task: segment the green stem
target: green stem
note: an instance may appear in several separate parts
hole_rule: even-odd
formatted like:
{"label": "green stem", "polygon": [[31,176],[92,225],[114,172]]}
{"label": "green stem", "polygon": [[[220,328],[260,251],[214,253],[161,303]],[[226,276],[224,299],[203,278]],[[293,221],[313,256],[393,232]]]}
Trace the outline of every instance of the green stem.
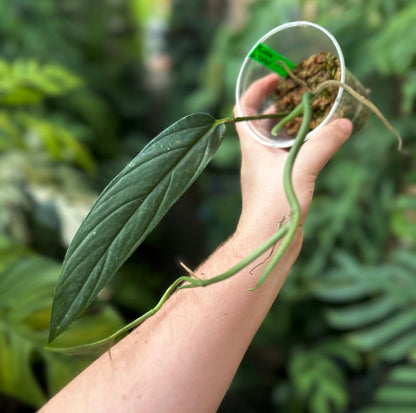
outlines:
{"label": "green stem", "polygon": [[303,110],[303,118],[302,123],[293,145],[289,152],[285,165],[283,180],[284,184],[284,188],[291,210],[292,216],[287,233],[281,244],[258,281],[256,286],[253,290],[257,289],[265,280],[281,258],[291,243],[298,229],[300,222],[302,213],[300,205],[293,187],[292,178],[292,173],[295,160],[300,149],[309,130],[311,120],[312,112],[310,101],[312,95],[308,92],[305,92],[302,98],[302,102],[295,110],[302,106]]}
{"label": "green stem", "polygon": [[257,248],[257,249],[247,256],[237,264],[227,271],[221,274],[208,279],[192,278],[188,278],[189,283],[181,286],[177,289],[183,289],[199,287],[204,287],[224,280],[234,275],[243,269],[252,262],[259,257],[270,248],[276,244],[288,231],[288,227],[286,225],[279,228],[273,235]]}
{"label": "green stem", "polygon": [[276,124],[271,131],[271,135],[277,136],[277,132],[286,124],[292,120],[300,115],[303,111],[303,99],[302,102],[297,106],[287,115]]}
{"label": "green stem", "polygon": [[247,121],[257,120],[274,119],[279,118],[283,116],[287,116],[288,112],[280,112],[276,113],[275,113],[259,115],[245,116],[228,118],[218,119],[215,123],[216,125],[221,124],[225,124],[242,122]]}
{"label": "green stem", "polygon": [[192,288],[213,284],[224,280],[234,275],[251,263],[268,249],[275,244],[284,236],[285,236],[280,246],[259,279],[255,287],[249,291],[257,289],[265,280],[281,258],[289,246],[293,239],[299,226],[301,218],[301,208],[293,187],[292,178],[292,173],[295,160],[300,149],[309,130],[312,113],[310,102],[311,96],[310,92],[305,92],[302,98],[302,102],[294,110],[290,115],[295,111],[297,117],[303,110],[303,120],[297,136],[286,160],[283,178],[284,188],[291,210],[292,217],[290,223],[279,228],[274,235],[267,240],[258,248],[229,270],[219,275],[209,279],[190,278],[190,283],[179,287],[179,289]]}
{"label": "green stem", "polygon": [[[172,293],[180,289],[186,289],[207,286],[222,281],[231,277],[239,272],[246,267],[272,247],[280,240],[284,237],[282,242],[272,259],[259,279],[256,286],[253,290],[259,287],[264,281],[278,262],[292,241],[299,226],[301,215],[301,209],[292,184],[292,171],[295,159],[308,131],[311,118],[310,93],[306,92],[303,96],[302,103],[295,108],[290,114],[280,121],[278,125],[285,121],[299,115],[303,111],[304,112],[302,125],[287,158],[284,171],[284,188],[292,213],[292,219],[286,224],[282,226],[268,239],[254,251],[226,272],[208,279],[201,279],[190,273],[192,276],[182,276],[175,280],[167,289],[157,304],[150,310],[132,322],[105,338],[94,342],[82,345],[70,347],[63,347],[47,346],[46,348],[51,351],[64,353],[82,351],[102,346],[108,342],[116,339],[144,322],[158,312],[168,299]],[[220,119],[216,123],[233,123],[248,120],[274,118],[280,114],[265,115]]]}
{"label": "green stem", "polygon": [[135,320],[128,324],[123,327],[104,339],[98,340],[94,342],[76,346],[68,347],[56,347],[52,345],[44,347],[47,349],[54,352],[65,353],[73,353],[79,350],[85,351],[86,350],[98,347],[108,342],[116,339],[125,333],[136,327],[152,316],[157,313],[167,300],[174,291],[178,288],[180,284],[189,279],[189,277],[185,276],[181,276],[172,283],[167,289],[162,296],[159,301],[154,307],[144,314]]}
{"label": "green stem", "polygon": [[[204,287],[224,280],[231,277],[251,263],[280,240],[286,233],[288,229],[287,225],[278,229],[273,235],[254,251],[229,270],[219,275],[209,279],[192,278],[188,276],[182,276],[175,280],[167,289],[157,304],[147,312],[135,320],[115,332],[106,338],[90,343],[82,345],[69,347],[64,347],[46,346],[47,350],[63,353],[75,353],[80,350],[83,351],[101,346],[116,339],[125,333],[138,326],[158,312],[173,292],[180,289],[184,289],[200,287]],[[187,284],[182,285],[185,281]]]}

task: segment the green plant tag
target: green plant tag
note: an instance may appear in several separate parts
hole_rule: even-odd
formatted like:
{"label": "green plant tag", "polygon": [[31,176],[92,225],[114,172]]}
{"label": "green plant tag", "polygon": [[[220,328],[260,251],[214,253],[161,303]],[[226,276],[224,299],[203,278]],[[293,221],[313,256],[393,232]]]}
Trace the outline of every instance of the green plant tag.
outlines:
{"label": "green plant tag", "polygon": [[252,59],[268,68],[283,77],[287,76],[287,72],[283,66],[278,63],[280,61],[284,61],[290,69],[293,69],[296,65],[292,62],[262,43],[258,43],[249,56]]}

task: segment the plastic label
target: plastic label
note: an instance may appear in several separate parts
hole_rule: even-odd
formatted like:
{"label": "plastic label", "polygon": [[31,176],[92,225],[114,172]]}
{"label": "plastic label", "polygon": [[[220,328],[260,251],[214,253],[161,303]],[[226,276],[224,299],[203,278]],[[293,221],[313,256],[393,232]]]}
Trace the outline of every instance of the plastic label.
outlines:
{"label": "plastic label", "polygon": [[252,51],[249,56],[252,59],[273,71],[284,77],[288,74],[283,65],[279,64],[279,61],[284,61],[289,68],[293,69],[296,65],[292,62],[262,43],[258,43]]}

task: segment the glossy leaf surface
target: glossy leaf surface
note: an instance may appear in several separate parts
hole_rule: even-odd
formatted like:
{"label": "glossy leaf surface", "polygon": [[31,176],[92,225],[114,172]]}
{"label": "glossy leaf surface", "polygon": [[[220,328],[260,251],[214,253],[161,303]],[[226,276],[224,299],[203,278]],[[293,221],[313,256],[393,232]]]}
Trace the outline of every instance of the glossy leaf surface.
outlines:
{"label": "glossy leaf surface", "polygon": [[216,121],[211,115],[198,113],[183,118],[165,130],[154,139],[112,180],[99,197],[73,239],[64,261],[62,273],[58,282],[54,298],[50,331],[51,340],[65,330],[96,297],[99,292],[151,231],[176,201],[195,180],[213,157],[222,141],[225,130],[225,125]]}

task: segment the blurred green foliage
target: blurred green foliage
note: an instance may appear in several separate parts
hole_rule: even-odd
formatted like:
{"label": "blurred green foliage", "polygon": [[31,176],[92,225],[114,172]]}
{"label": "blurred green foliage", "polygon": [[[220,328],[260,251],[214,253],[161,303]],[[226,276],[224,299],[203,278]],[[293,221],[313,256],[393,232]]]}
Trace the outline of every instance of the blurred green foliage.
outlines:
{"label": "blurred green foliage", "polygon": [[[57,391],[93,360],[91,356],[74,357],[52,353],[44,348],[48,335],[52,296],[60,271],[60,264],[40,255],[36,254],[12,243],[2,236],[0,240],[0,391],[34,406],[39,406],[47,400],[49,395]],[[78,320],[71,331],[60,338],[60,345],[67,346],[81,342],[86,339],[91,340],[104,337],[122,325],[122,320],[117,312],[108,306],[101,306],[95,308]],[[45,389],[41,384],[45,382]]]}
{"label": "blurred green foliage", "polygon": [[52,117],[50,113],[45,118],[44,111],[44,101],[49,97],[64,95],[82,85],[81,80],[63,67],[58,65],[48,64],[41,67],[36,60],[23,61],[19,60],[12,63],[0,60],[0,105],[3,109],[0,113],[0,124],[1,150],[8,151],[15,149],[23,149],[30,152],[42,151],[55,161],[72,161],[91,173],[95,169],[95,163],[88,150],[77,138],[75,134],[71,133],[71,124]]}
{"label": "blurred green foliage", "polygon": [[[236,78],[244,57],[258,38],[275,26],[291,20],[311,20],[331,30],[342,47],[347,66],[371,92],[370,97],[403,136],[406,154],[397,154],[395,138],[376,117],[344,145],[318,178],[315,198],[305,225],[304,248],[283,290],[253,342],[219,411],[226,412],[346,413],[415,412],[416,404],[413,394],[416,364],[415,310],[416,306],[416,188],[415,99],[416,95],[415,6],[413,0],[259,0],[240,3],[232,10],[247,13],[238,19],[230,12],[232,2],[173,0],[171,13],[159,17],[168,24],[161,53],[170,58],[169,82],[157,90],[151,89],[145,51],[146,35],[157,2],[141,0],[112,1],[82,0],[5,0],[0,3],[0,353],[0,393],[0,404],[9,412],[26,410],[20,401],[36,407],[89,361],[72,356],[58,356],[43,350],[53,288],[68,241],[101,188],[153,137],[171,122],[191,112],[207,111],[216,116],[229,116],[232,111]],[[230,127],[228,136],[209,168],[169,213],[100,297],[97,313],[91,312],[72,333],[80,332],[82,341],[88,340],[85,329],[93,321],[97,336],[116,327],[121,315],[130,320],[156,302],[161,292],[178,274],[177,258],[195,266],[232,232],[240,212],[238,140]],[[30,281],[30,294],[24,289],[24,279]]]}

